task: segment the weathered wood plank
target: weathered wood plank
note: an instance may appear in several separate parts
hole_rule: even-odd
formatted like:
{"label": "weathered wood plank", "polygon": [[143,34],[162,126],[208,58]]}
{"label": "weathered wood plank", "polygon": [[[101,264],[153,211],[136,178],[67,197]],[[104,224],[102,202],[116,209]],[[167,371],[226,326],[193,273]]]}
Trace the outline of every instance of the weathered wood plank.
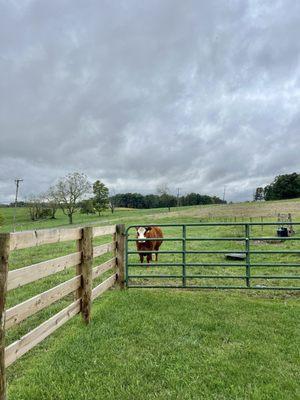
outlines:
{"label": "weathered wood plank", "polygon": [[65,323],[74,316],[80,312],[80,300],[78,299],[46,321],[33,330],[28,333],[21,338],[10,345],[5,349],[5,363],[6,367],[7,367],[42,341]]}
{"label": "weathered wood plank", "polygon": [[5,359],[5,308],[7,287],[8,265],[9,256],[10,250],[10,233],[2,233],[0,236],[0,400],[6,400],[6,382]]}
{"label": "weathered wood plank", "polygon": [[104,244],[97,246],[96,245],[93,249],[93,256],[94,258],[104,254],[110,252],[114,251],[115,247],[115,243],[113,242],[111,243]]}
{"label": "weathered wood plank", "polygon": [[108,278],[97,286],[92,290],[92,300],[94,300],[103,293],[111,287],[113,286],[116,281],[116,275],[114,274]]}
{"label": "weathered wood plank", "polygon": [[114,234],[116,230],[116,226],[114,225],[109,225],[111,226],[107,226],[93,227],[93,237],[96,237],[105,235]]}
{"label": "weathered wood plank", "polygon": [[5,314],[6,322],[6,327],[7,329],[19,323],[30,316],[35,314],[50,305],[69,294],[73,292],[79,288],[81,284],[81,276],[77,276],[56,286],[23,302],[7,310]]}
{"label": "weathered wood plank", "polygon": [[81,252],[77,252],[68,255],[45,261],[22,268],[14,270],[8,272],[8,281],[7,290],[11,290],[29,283],[64,270],[80,263],[81,259]]}
{"label": "weathered wood plank", "polygon": [[92,274],[93,252],[93,227],[83,227],[82,246],[82,261],[81,265],[82,277],[82,286],[81,305],[82,309],[81,310],[83,319],[85,323],[89,323],[91,318],[92,288]]}
{"label": "weathered wood plank", "polygon": [[64,229],[45,229],[28,231],[18,232],[11,233],[11,238],[10,247],[10,251],[47,244],[56,243],[65,241],[76,240],[80,239],[82,230],[81,228],[68,228]]}
{"label": "weathered wood plank", "polygon": [[93,267],[92,273],[93,271],[93,279],[95,279],[102,275],[102,274],[110,269],[115,267],[116,263],[116,262],[115,258],[113,258],[109,260],[94,268]]}

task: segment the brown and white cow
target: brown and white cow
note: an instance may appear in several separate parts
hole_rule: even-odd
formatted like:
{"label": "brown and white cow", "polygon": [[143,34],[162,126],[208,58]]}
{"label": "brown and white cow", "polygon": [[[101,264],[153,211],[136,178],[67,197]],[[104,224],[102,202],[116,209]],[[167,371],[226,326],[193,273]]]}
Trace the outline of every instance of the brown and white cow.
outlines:
{"label": "brown and white cow", "polygon": [[[158,251],[160,247],[163,242],[162,240],[163,236],[162,230],[158,227],[152,226],[147,227],[136,227],[137,237],[136,245],[140,257],[140,261],[142,264],[145,256],[149,264],[152,259],[152,255],[151,251]],[[155,260],[158,261],[158,255],[159,254],[155,253]],[[145,240],[145,238],[153,238],[153,241]]]}

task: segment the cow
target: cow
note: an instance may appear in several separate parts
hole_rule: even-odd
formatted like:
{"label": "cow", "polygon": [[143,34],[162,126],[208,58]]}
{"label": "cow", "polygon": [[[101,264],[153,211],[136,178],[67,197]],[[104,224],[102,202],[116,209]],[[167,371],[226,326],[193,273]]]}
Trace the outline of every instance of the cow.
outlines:
{"label": "cow", "polygon": [[[136,227],[137,236],[136,247],[137,245],[137,250],[139,253],[140,261],[142,264],[146,255],[148,265],[152,260],[152,255],[151,251],[158,251],[163,241],[158,239],[164,238],[162,231],[159,227],[151,226],[146,227]],[[158,255],[159,254],[155,253],[155,260],[158,261]],[[147,240],[143,240],[146,238],[153,238],[153,241]]]}

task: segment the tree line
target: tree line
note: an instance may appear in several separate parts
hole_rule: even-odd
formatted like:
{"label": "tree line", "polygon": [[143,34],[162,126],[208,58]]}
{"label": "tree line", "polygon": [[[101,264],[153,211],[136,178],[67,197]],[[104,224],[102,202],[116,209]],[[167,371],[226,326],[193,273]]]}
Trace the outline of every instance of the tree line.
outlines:
{"label": "tree line", "polygon": [[275,178],[273,182],[268,185],[264,187],[257,187],[254,194],[254,201],[267,200],[265,201],[274,200],[279,200],[290,199],[300,197],[300,174],[294,172],[290,174],[279,175]]}
{"label": "tree line", "polygon": [[113,202],[116,207],[136,208],[140,209],[159,208],[169,208],[179,206],[190,206],[194,205],[215,204],[221,204],[226,202],[215,196],[202,195],[197,193],[190,193],[184,196],[180,196],[180,197],[172,195],[166,192],[161,194],[151,194],[143,195],[139,193],[125,193],[117,194],[111,197],[111,201]]}
{"label": "tree line", "polygon": [[[100,214],[109,208],[113,214],[115,207],[134,208],[169,208],[179,206],[210,204],[221,204],[226,202],[215,196],[202,195],[197,193],[190,193],[183,196],[175,196],[171,194],[167,186],[163,185],[157,188],[157,194],[153,194],[143,195],[139,193],[123,193],[110,196],[109,190],[102,181],[97,180],[93,183],[90,182],[85,174],[75,172],[67,175],[59,179],[56,184],[50,187],[46,192],[36,195],[31,195],[26,201],[18,202],[17,206],[24,207],[28,209],[29,218],[33,221],[44,219],[55,219],[58,208],[67,216],[70,224],[73,224],[73,217],[76,212],[80,212],[86,214]],[[12,203],[8,206],[12,207],[16,204]]]}

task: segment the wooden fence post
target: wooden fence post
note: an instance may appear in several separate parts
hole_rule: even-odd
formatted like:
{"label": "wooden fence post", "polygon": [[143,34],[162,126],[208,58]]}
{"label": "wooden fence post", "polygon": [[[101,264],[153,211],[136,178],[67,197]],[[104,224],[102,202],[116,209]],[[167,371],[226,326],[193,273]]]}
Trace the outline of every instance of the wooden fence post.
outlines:
{"label": "wooden fence post", "polygon": [[2,233],[0,236],[0,400],[6,400],[6,382],[5,359],[5,307],[7,286],[8,264],[9,255],[10,249],[10,233]]}
{"label": "wooden fence post", "polygon": [[84,322],[87,324],[90,322],[91,316],[92,290],[92,276],[93,254],[93,227],[84,227],[82,232],[81,247],[82,254],[81,267],[82,280],[81,297],[82,298],[81,311]]}
{"label": "wooden fence post", "polygon": [[[83,227],[81,230],[81,237],[76,243],[77,252],[80,252],[81,254],[81,260],[79,264],[77,265],[76,266],[76,275],[82,275],[82,255],[83,231]],[[75,300],[83,298],[82,297],[82,282],[81,285],[76,291],[74,297]]]}
{"label": "wooden fence post", "polygon": [[117,284],[119,285],[120,289],[124,289],[124,271],[125,265],[124,261],[125,249],[125,225],[123,224],[120,224],[116,225],[116,257],[117,279]]}

